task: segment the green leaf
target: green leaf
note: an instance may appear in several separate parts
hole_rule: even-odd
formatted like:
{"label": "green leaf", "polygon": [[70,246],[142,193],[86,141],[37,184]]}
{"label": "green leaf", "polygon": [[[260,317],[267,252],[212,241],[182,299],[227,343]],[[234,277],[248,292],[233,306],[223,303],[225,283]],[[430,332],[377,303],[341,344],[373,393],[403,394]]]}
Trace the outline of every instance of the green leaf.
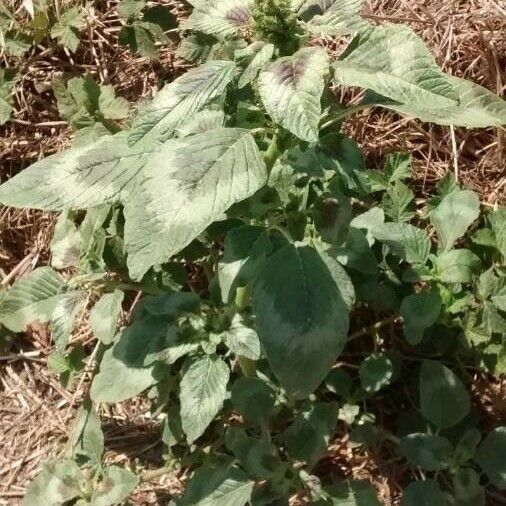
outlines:
{"label": "green leaf", "polygon": [[496,247],[503,257],[503,259],[506,259],[506,209],[499,209],[489,214],[487,218],[494,235]]}
{"label": "green leaf", "polygon": [[476,459],[492,484],[501,490],[506,490],[506,463],[504,456],[506,453],[506,427],[502,426],[496,428],[488,434],[479,447]]}
{"label": "green leaf", "polygon": [[430,253],[431,242],[425,231],[406,223],[384,223],[374,227],[372,233],[376,239],[386,244],[393,253],[402,259],[410,263],[415,263],[424,264],[427,260]]}
{"label": "green leaf", "polygon": [[79,264],[80,248],[80,235],[73,220],[68,212],[63,212],[59,217],[56,223],[52,240],[50,245],[51,253],[51,265],[57,269],[64,269],[70,267],[75,267]]}
{"label": "green leaf", "polygon": [[359,16],[359,12],[365,0],[334,0],[330,1],[320,0],[309,0],[304,3],[299,12],[304,19],[311,17],[305,27],[312,33],[320,35],[333,36],[338,36],[347,35],[365,29],[369,24]]}
{"label": "green leaf", "polygon": [[446,251],[450,250],[458,239],[463,236],[472,223],[478,218],[480,211],[480,204],[478,195],[470,190],[462,190],[453,192],[444,196],[438,206],[430,212],[430,218],[431,222],[435,228],[441,242],[442,249]]}
{"label": "green leaf", "polygon": [[139,476],[128,470],[114,465],[106,468],[101,482],[98,487],[93,493],[91,500],[91,506],[109,506],[122,503],[126,500],[136,487],[139,481]]}
{"label": "green leaf", "polygon": [[320,402],[313,405],[310,410],[299,415],[285,433],[285,438],[287,450],[293,459],[307,462],[309,465],[313,465],[323,456],[328,445],[331,437],[337,425],[338,417],[338,406],[336,402]]}
{"label": "green leaf", "polygon": [[222,110],[205,109],[194,114],[188,121],[181,124],[177,129],[177,136],[181,138],[219,128],[223,127],[225,122],[225,115]]}
{"label": "green leaf", "polygon": [[382,201],[384,210],[386,215],[396,222],[409,222],[415,215],[414,195],[411,189],[401,181],[396,181],[394,185],[388,187]]}
{"label": "green leaf", "polygon": [[413,433],[400,439],[400,450],[403,456],[409,460],[411,464],[418,466],[427,471],[438,471],[447,468],[449,465],[453,450],[451,443],[445,438],[433,435],[420,433]]}
{"label": "green leaf", "polygon": [[235,63],[228,61],[210,61],[200,66],[190,70],[183,75],[164,87],[154,98],[152,102],[135,117],[128,139],[130,146],[138,143],[148,135],[154,132],[165,138],[170,137],[178,126],[189,119],[193,114],[201,110],[214,100],[222,95],[233,78],[235,70]]}
{"label": "green leaf", "polygon": [[380,506],[376,490],[370,482],[353,480],[351,481],[341,481],[326,487],[325,490],[329,498],[315,503],[318,506]]}
{"label": "green leaf", "polygon": [[271,60],[274,54],[275,47],[273,44],[257,41],[246,48],[235,52],[235,58],[241,63],[246,60],[245,67],[240,77],[237,85],[239,89],[243,88],[255,80],[260,72]]}
{"label": "green leaf", "polygon": [[17,207],[28,207],[46,210],[84,209],[119,200],[127,195],[142,173],[142,169],[159,147],[157,142],[141,143],[134,148],[129,148],[124,132],[113,136],[105,136],[93,144],[72,148],[40,160],[0,186],[0,202],[6,205]]}
{"label": "green leaf", "polygon": [[250,22],[251,15],[250,8],[253,0],[209,0],[209,1],[198,3],[190,16],[186,21],[182,23],[182,28],[186,30],[194,30],[224,38],[235,34],[239,31],[247,28]]}
{"label": "green leaf", "polygon": [[437,256],[435,260],[435,266],[438,272],[438,276],[443,282],[452,283],[471,283],[473,276],[479,272],[481,265],[481,261],[474,253],[469,250],[463,249],[446,251]]}
{"label": "green leaf", "polygon": [[139,394],[160,380],[163,370],[156,361],[162,358],[162,353],[166,348],[171,338],[171,334],[175,332],[174,327],[168,328],[165,320],[148,316],[134,321],[131,325],[123,330],[114,345],[104,353],[100,366],[100,371],[95,377],[92,384],[90,394],[93,401],[110,403],[123,401]]}
{"label": "green leaf", "polygon": [[84,12],[78,7],[71,7],[63,12],[56,23],[53,26],[51,30],[51,37],[58,40],[57,41],[72,52],[76,51],[80,43],[79,32],[84,26]]}
{"label": "green leaf", "polygon": [[429,104],[431,109],[454,106],[458,104],[458,96],[449,80],[439,69],[433,57],[423,42],[409,27],[401,25],[381,25],[365,29],[356,37],[334,66],[334,78],[339,84],[367,88],[396,101],[424,108]]}
{"label": "green leaf", "polygon": [[414,346],[422,341],[424,332],[428,328],[435,324],[440,315],[442,307],[442,301],[439,293],[435,291],[412,294],[404,298],[401,304],[400,313],[403,318],[404,333],[408,343]]}
{"label": "green leaf", "polygon": [[114,87],[110,85],[100,86],[100,94],[98,104],[99,112],[107,119],[116,120],[120,120],[128,117],[129,111],[129,104],[127,100],[121,97],[117,98],[115,95]]}
{"label": "green leaf", "polygon": [[[0,125],[2,125],[8,121],[11,115],[12,109],[12,93],[17,80],[14,72],[10,69],[2,69],[0,71]],[[0,39],[1,37],[1,29],[0,31]]]}
{"label": "green leaf", "polygon": [[205,355],[193,361],[184,372],[180,383],[181,418],[183,430],[187,437],[188,444],[191,444],[200,437],[221,409],[225,398],[230,371],[226,363],[216,355]]}
{"label": "green leaf", "polygon": [[360,366],[359,373],[362,388],[369,393],[373,393],[378,391],[391,382],[394,372],[394,366],[389,357],[385,354],[372,354],[363,361]]}
{"label": "green leaf", "polygon": [[422,362],[420,377],[420,404],[422,412],[425,418],[431,422],[439,429],[445,429],[454,426],[459,422],[469,413],[470,407],[470,401],[468,393],[464,385],[458,377],[449,369],[439,362],[426,360]]}
{"label": "green leaf", "polygon": [[248,423],[259,425],[268,423],[274,406],[275,400],[273,392],[265,382],[257,378],[242,377],[235,381],[232,388],[231,398],[234,409],[238,410]]}
{"label": "green leaf", "polygon": [[57,305],[60,301],[65,285],[63,278],[49,267],[40,267],[16,281],[0,304],[0,322],[13,332],[23,332],[27,325],[35,322],[44,323],[50,320]]}
{"label": "green leaf", "polygon": [[108,345],[112,343],[116,332],[118,317],[121,311],[122,303],[125,294],[120,290],[113,291],[115,292],[104,294],[101,298],[94,306],[90,313],[90,326],[95,337],[104,344]]}
{"label": "green leaf", "polygon": [[339,396],[346,399],[350,396],[353,383],[351,376],[344,370],[337,368],[339,369],[332,369],[325,379],[325,385],[327,389]]}
{"label": "green leaf", "polygon": [[378,263],[376,257],[370,247],[364,232],[357,228],[350,228],[345,243],[341,246],[337,248],[333,248],[331,252],[342,265],[366,274],[375,274],[378,269]]}
{"label": "green leaf", "polygon": [[[146,177],[125,205],[125,239],[130,275],[137,280],[152,266],[166,261],[186,246],[222,215],[231,205],[252,195],[265,184],[267,177],[266,168],[253,138],[248,131],[237,129],[219,129],[166,143],[146,170]],[[172,195],[169,200],[165,195]]]}
{"label": "green leaf", "polygon": [[146,0],[121,0],[118,4],[117,8],[119,16],[125,21],[127,21],[133,18],[138,17],[146,6]]}
{"label": "green leaf", "polygon": [[355,404],[345,403],[339,411],[338,418],[344,422],[349,425],[353,424],[356,418],[360,412],[360,406]]}
{"label": "green leaf", "polygon": [[38,475],[29,487],[23,501],[23,506],[39,506],[43,504],[58,506],[81,496],[81,488],[83,484],[84,478],[78,466],[74,461],[67,459],[63,459],[46,464]]}
{"label": "green leaf", "polygon": [[467,462],[475,457],[476,451],[479,444],[482,438],[480,430],[475,428],[471,428],[464,433],[460,438],[457,443],[455,447],[454,460],[458,466],[461,466]]}
{"label": "green leaf", "polygon": [[432,480],[428,480],[426,481],[417,481],[409,484],[404,491],[401,502],[401,506],[446,506],[447,504],[446,499],[437,482]]}
{"label": "green leaf", "polygon": [[301,139],[310,142],[316,142],[318,138],[318,126],[321,115],[321,100],[328,71],[328,57],[322,48],[302,48],[291,56],[278,59],[259,75],[259,93],[267,112],[275,122],[279,124]]}
{"label": "green leaf", "polygon": [[246,225],[234,228],[226,235],[224,246],[224,254],[218,265],[218,277],[223,303],[229,303],[233,301],[237,287],[245,286],[252,281],[272,249],[272,245],[267,232],[265,228],[256,226]]}
{"label": "green leaf", "polygon": [[86,292],[80,291],[70,291],[59,296],[57,301],[50,316],[50,327],[56,350],[62,352],[65,348],[68,342],[74,327],[77,318],[82,312],[86,303]]}
{"label": "green leaf", "polygon": [[236,468],[230,467],[222,467],[216,468],[204,467],[197,470],[189,482],[186,490],[182,498],[177,502],[177,506],[245,506],[250,500],[253,489],[254,482],[248,479],[247,475],[242,471]]}
{"label": "green leaf", "polygon": [[87,460],[94,466],[100,466],[104,449],[104,436],[102,431],[100,418],[97,413],[95,408],[89,400],[85,400],[78,413],[76,425],[74,427],[69,443],[73,449],[74,456],[78,458],[83,457]]}
{"label": "green leaf", "polygon": [[453,76],[446,76],[447,81],[453,88],[458,98],[458,104],[448,107],[435,108],[426,104],[410,104],[398,99],[392,101],[380,95],[372,94],[366,94],[366,102],[391,109],[405,115],[417,117],[423,121],[444,125],[452,125],[470,128],[500,127],[506,123],[506,102],[498,96],[487,89],[475,83]]}
{"label": "green leaf", "polygon": [[229,329],[223,333],[223,338],[225,343],[236,356],[247,358],[254,361],[259,360],[261,354],[260,343],[257,332],[252,328],[246,325],[243,318],[240,314],[236,314],[233,318]]}
{"label": "green leaf", "polygon": [[254,311],[256,315],[259,336],[273,371],[289,394],[299,398],[308,396],[326,376],[331,366],[343,348],[348,329],[348,311],[341,285],[326,263],[340,265],[329,257],[308,246],[289,244],[281,248],[268,259],[258,277],[254,287]]}
{"label": "green leaf", "polygon": [[452,497],[448,502],[452,506],[485,506],[486,504],[485,490],[480,484],[480,476],[472,468],[460,468],[453,478],[454,500]]}

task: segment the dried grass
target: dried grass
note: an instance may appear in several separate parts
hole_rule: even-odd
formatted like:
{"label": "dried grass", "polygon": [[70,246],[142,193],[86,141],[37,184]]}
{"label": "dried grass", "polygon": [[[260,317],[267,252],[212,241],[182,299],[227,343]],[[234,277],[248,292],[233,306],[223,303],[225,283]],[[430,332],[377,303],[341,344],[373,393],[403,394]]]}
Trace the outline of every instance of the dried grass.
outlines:
{"label": "dried grass", "polygon": [[[164,47],[158,64],[133,55],[115,43],[121,25],[115,10],[115,2],[104,2],[92,10],[80,49],[74,56],[60,49],[39,47],[21,67],[22,82],[16,94],[14,120],[0,128],[0,181],[4,181],[38,159],[60,150],[69,144],[71,133],[58,114],[50,88],[52,75],[63,72],[69,75],[88,73],[102,83],[113,84],[121,95],[134,102],[150,96],[159,88],[160,82],[182,73],[187,65],[175,58],[173,45]],[[50,336],[44,328],[32,327],[22,340],[0,358],[0,504],[18,504],[28,484],[42,464],[61,453],[64,448],[78,403],[88,388],[87,379],[81,383],[77,392],[65,391],[46,367],[46,359],[51,350]],[[426,125],[383,110],[361,114],[345,123],[346,131],[363,146],[370,166],[379,166],[386,153],[398,150],[411,150],[415,161],[414,185],[420,198],[432,191],[435,182],[449,171],[456,172],[460,180],[480,193],[483,203],[491,205],[504,201],[505,185],[504,162],[506,158],[504,132],[498,129],[472,130]],[[368,0],[364,14],[377,21],[408,22],[428,44],[439,63],[450,74],[470,79],[504,95],[506,79],[506,10],[498,0],[416,0]],[[147,407],[140,399],[103,409],[102,416],[106,436],[108,461],[148,468],[162,464],[159,423],[146,417]],[[5,286],[37,265],[46,263],[54,218],[50,213],[0,208],[0,276]],[[374,455],[367,451],[354,449],[344,428],[340,429],[321,466],[330,475],[370,479],[377,485],[383,504],[394,504],[398,497],[404,470],[393,454]],[[504,417],[505,384],[480,375],[473,388],[474,396],[491,425]],[[184,476],[175,473],[141,485],[133,498],[133,504],[163,504],[172,496],[180,492]],[[84,324],[73,337],[73,342],[89,343],[90,335]],[[180,14],[184,11],[184,2],[160,0]],[[346,91],[346,99],[356,99],[356,92]],[[499,499],[490,497],[490,504],[499,503]]]}

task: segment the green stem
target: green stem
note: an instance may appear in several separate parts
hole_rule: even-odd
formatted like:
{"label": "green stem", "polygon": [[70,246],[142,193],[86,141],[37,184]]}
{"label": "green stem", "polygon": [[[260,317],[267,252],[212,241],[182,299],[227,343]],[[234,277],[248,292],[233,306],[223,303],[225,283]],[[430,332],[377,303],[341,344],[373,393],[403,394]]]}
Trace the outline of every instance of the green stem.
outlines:
{"label": "green stem", "polygon": [[267,150],[264,155],[264,159],[268,172],[270,172],[280,154],[279,150],[278,141],[278,132],[276,131],[273,136],[270,144],[269,145]]}
{"label": "green stem", "polygon": [[140,476],[140,481],[143,482],[152,481],[161,477],[173,471],[173,469],[168,467],[164,467],[157,469],[143,472]]}
{"label": "green stem", "polygon": [[355,106],[350,107],[339,113],[333,118],[329,120],[320,127],[320,130],[323,130],[329,127],[351,115],[361,111],[370,107],[370,104],[360,104]]}
{"label": "green stem", "polygon": [[403,318],[397,315],[394,315],[386,319],[378,322],[370,326],[366,327],[359,330],[348,336],[347,341],[348,342],[365,335],[368,335],[382,328],[383,327],[395,322],[399,321]]}

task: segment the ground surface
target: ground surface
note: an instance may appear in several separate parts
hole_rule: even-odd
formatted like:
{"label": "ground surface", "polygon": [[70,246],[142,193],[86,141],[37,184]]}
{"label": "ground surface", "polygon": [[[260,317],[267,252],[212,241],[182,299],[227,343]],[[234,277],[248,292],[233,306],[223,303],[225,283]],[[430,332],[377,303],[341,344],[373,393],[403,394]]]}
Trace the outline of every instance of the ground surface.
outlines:
{"label": "ground surface", "polygon": [[[69,143],[70,130],[59,116],[50,88],[52,74],[59,73],[90,74],[101,82],[113,84],[119,94],[132,102],[151,95],[162,83],[184,72],[185,64],[174,56],[174,46],[162,47],[159,63],[151,63],[118,46],[116,40],[120,25],[114,2],[103,2],[89,19],[79,51],[72,56],[60,49],[39,47],[21,64],[22,83],[16,94],[13,120],[0,129],[0,180],[4,181],[34,161],[61,149]],[[45,365],[51,349],[50,334],[42,327],[32,327],[29,332],[10,346],[0,350],[0,504],[18,504],[28,484],[42,464],[63,452],[76,409],[87,387],[86,375],[67,392]],[[414,152],[417,196],[422,199],[431,192],[435,182],[449,170],[478,192],[484,205],[494,206],[504,201],[506,185],[504,170],[506,137],[504,131],[488,130],[471,131],[426,125],[387,112],[361,113],[346,124],[346,130],[365,148],[370,166],[377,164],[386,153],[400,149]],[[471,79],[500,94],[506,90],[506,6],[499,0],[370,0],[363,11],[373,19],[408,23],[426,40],[441,66],[451,74]],[[50,214],[0,208],[0,283],[8,285],[33,268],[47,262],[47,247],[54,219]],[[162,456],[158,423],[146,417],[147,407],[141,400],[112,407],[102,412],[109,461],[149,468],[161,466]],[[377,486],[384,505],[393,504],[400,488],[397,482],[398,467],[388,455],[381,458],[351,449],[345,430],[339,433],[322,465],[331,473],[371,479]],[[506,383],[475,374],[474,396],[492,421],[506,420]],[[142,484],[133,498],[133,504],[161,504],[180,491],[185,477],[184,471]],[[72,340],[91,343],[92,339],[84,321]],[[179,2],[158,0],[181,14],[185,7]],[[489,498],[498,504],[502,498]],[[353,98],[353,91],[347,91],[348,98]]]}

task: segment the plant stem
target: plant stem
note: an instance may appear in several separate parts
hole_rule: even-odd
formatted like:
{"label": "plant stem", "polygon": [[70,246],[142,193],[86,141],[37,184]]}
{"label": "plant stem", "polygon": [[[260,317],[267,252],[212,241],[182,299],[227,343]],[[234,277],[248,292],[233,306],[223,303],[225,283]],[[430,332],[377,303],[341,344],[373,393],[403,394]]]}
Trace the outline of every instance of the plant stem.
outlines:
{"label": "plant stem", "polygon": [[370,326],[365,327],[355,332],[348,336],[347,343],[355,339],[372,333],[378,330],[383,327],[396,322],[401,321],[402,317],[398,315],[394,315],[386,319],[378,322]]}
{"label": "plant stem", "polygon": [[163,467],[153,470],[151,470],[143,472],[140,476],[140,481],[143,482],[152,481],[161,477],[173,471],[174,470],[168,467]]}
{"label": "plant stem", "polygon": [[325,129],[353,114],[354,114],[370,107],[370,104],[360,104],[348,108],[343,111],[339,113],[333,118],[329,120],[320,127],[321,130]]}
{"label": "plant stem", "polygon": [[268,148],[264,155],[264,160],[267,167],[267,171],[270,172],[276,161],[279,156],[278,135],[278,130],[273,135],[271,142],[268,147]]}

